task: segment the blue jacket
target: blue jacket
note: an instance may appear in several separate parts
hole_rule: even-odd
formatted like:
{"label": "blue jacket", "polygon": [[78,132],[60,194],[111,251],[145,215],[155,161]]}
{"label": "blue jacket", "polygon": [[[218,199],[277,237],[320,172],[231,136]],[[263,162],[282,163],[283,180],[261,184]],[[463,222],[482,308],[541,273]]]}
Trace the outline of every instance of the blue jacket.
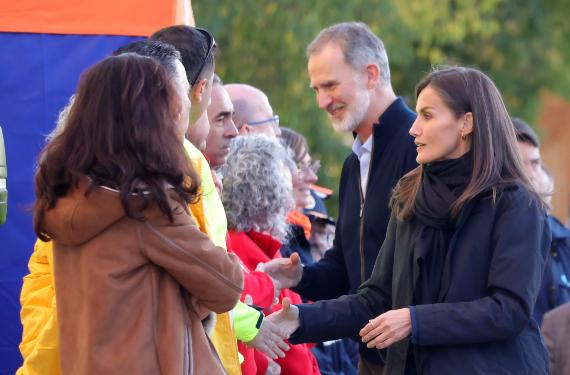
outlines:
{"label": "blue jacket", "polygon": [[570,229],[567,228],[554,217],[549,215],[549,220],[552,236],[552,241],[543,279],[540,291],[534,311],[534,317],[540,327],[545,313],[565,303],[570,302]]}
{"label": "blue jacket", "polygon": [[[342,170],[339,191],[339,215],[336,227],[334,245],[319,262],[305,266],[302,279],[295,290],[304,297],[314,301],[339,297],[346,294],[355,293],[359,285],[370,277],[377,256],[385,237],[390,214],[389,201],[393,189],[400,178],[409,171],[416,167],[416,147],[412,138],[408,133],[417,115],[408,108],[402,99],[399,98],[386,109],[373,129],[373,147],[365,200],[361,199],[360,174],[359,160],[353,152],[346,159]],[[361,355],[376,363],[381,361],[376,351],[369,350],[361,344]],[[318,320],[323,317],[317,315],[307,315],[307,320]],[[334,327],[329,327],[330,332],[334,332]]]}
{"label": "blue jacket", "polygon": [[[409,352],[413,353],[420,374],[427,375],[481,375],[486,374],[543,375],[548,374],[548,357],[536,322],[531,315],[539,289],[550,241],[550,232],[545,214],[522,187],[515,186],[499,194],[495,204],[489,194],[479,196],[466,204],[459,215],[444,263],[441,289],[436,303],[416,305],[412,341],[405,339],[388,347],[385,373],[392,375],[405,374]],[[389,310],[413,306],[418,262],[414,262],[413,246],[422,224],[414,217],[403,222],[392,218],[386,238],[370,279],[359,288],[358,294],[299,307],[301,326],[291,338],[290,342],[319,341],[354,335],[371,319]],[[317,315],[323,318],[310,322],[307,317]]]}

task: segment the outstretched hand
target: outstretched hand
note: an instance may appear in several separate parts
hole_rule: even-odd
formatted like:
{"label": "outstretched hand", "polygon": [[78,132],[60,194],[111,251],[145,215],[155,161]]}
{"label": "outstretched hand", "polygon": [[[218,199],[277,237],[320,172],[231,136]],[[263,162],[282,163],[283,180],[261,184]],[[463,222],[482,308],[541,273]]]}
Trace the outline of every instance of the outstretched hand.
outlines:
{"label": "outstretched hand", "polygon": [[282,309],[279,310],[269,315],[266,319],[279,326],[283,331],[287,338],[300,327],[299,315],[299,311],[296,305],[291,305],[289,298],[284,298],[282,302]]}
{"label": "outstretched hand", "polygon": [[272,278],[276,280],[280,283],[280,287],[284,289],[287,288],[293,288],[299,283],[302,277],[303,270],[299,255],[297,253],[293,253],[289,258],[283,258],[273,259],[257,267],[259,270],[266,273]]}
{"label": "outstretched hand", "polygon": [[412,328],[410,312],[410,308],[402,308],[404,309],[391,310],[369,321],[369,323],[358,333],[362,338],[362,342],[367,343],[367,348],[372,348],[383,349],[409,336],[411,333]]}
{"label": "outstretched hand", "polygon": [[289,350],[289,345],[283,341],[288,337],[283,329],[266,318],[265,317],[257,334],[251,341],[245,343],[249,346],[251,346],[259,350],[272,359],[282,358],[285,357],[285,351]]}

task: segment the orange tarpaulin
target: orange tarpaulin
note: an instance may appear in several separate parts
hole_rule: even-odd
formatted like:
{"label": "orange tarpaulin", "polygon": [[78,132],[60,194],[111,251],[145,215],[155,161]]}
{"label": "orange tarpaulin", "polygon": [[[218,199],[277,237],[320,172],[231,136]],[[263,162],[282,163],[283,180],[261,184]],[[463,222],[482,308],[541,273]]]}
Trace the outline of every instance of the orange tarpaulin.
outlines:
{"label": "orange tarpaulin", "polygon": [[12,32],[66,34],[111,35],[146,36],[163,27],[175,24],[195,25],[192,13],[191,0],[11,0],[2,0],[0,7],[0,32]]}

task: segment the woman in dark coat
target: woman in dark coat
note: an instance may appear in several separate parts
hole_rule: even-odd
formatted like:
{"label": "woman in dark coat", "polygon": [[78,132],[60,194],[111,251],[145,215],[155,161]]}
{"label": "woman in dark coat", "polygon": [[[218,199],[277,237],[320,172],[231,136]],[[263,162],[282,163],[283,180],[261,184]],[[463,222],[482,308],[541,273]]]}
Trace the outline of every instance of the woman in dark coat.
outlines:
{"label": "woman in dark coat", "polygon": [[[391,202],[392,216],[384,242],[370,279],[361,286],[357,294],[318,303],[287,308],[272,316],[292,333],[291,342],[316,341],[359,334],[368,347],[387,348],[385,374],[548,374],[548,358],[536,323],[532,317],[532,309],[536,300],[550,238],[543,204],[526,179],[518,154],[514,130],[500,94],[490,79],[478,70],[466,68],[449,68],[431,73],[417,86],[417,119],[409,131],[417,145],[419,167],[402,178],[395,189]],[[322,309],[323,322],[303,321],[304,310]]]}

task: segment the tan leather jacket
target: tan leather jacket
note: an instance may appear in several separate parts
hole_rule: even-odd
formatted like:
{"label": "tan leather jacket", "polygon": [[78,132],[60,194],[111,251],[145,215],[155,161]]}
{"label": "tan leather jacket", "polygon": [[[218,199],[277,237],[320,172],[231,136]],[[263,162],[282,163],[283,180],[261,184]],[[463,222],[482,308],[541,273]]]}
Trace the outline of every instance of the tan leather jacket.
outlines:
{"label": "tan leather jacket", "polygon": [[177,206],[173,224],[154,206],[144,212],[147,221],[137,221],[126,216],[116,191],[98,187],[86,197],[84,183],[45,214],[45,229],[54,241],[55,280],[62,374],[225,374],[224,370],[204,331],[201,321],[210,310],[219,313],[232,309],[241,294],[243,283],[242,270],[236,257],[213,245],[207,236],[200,231],[190,216],[177,201],[171,200],[171,206]]}

